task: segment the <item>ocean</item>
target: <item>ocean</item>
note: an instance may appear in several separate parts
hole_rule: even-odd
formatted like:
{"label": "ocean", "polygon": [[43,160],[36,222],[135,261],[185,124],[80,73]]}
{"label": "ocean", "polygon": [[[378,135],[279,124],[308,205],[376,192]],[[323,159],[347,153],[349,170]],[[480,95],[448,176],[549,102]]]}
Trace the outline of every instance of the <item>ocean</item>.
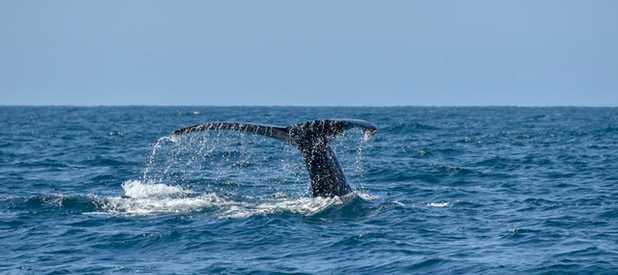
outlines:
{"label": "ocean", "polygon": [[[548,107],[64,107],[18,107],[0,106],[0,273],[5,274],[618,274],[618,108]],[[335,138],[331,144],[355,192],[343,197],[313,198],[305,165],[298,150],[285,142],[248,133],[212,131],[171,138],[170,132],[191,125],[213,121],[239,121],[282,126],[322,118],[349,118],[370,121],[380,129],[372,138],[353,127]]]}

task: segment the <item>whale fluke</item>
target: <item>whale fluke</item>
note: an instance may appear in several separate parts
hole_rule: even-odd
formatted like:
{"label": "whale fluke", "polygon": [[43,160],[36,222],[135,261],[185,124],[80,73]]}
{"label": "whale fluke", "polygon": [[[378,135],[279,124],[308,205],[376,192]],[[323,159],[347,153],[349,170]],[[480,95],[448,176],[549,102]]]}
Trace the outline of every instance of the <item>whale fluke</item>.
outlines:
{"label": "whale fluke", "polygon": [[212,122],[195,125],[180,129],[170,133],[173,137],[202,131],[223,130],[242,131],[271,137],[288,142],[296,146],[301,152],[309,174],[314,197],[327,197],[342,196],[353,192],[334,153],[330,146],[332,138],[349,128],[360,127],[365,134],[374,135],[378,130],[376,126],[367,121],[354,119],[326,119],[309,121],[290,125],[286,127],[271,125],[235,122]]}

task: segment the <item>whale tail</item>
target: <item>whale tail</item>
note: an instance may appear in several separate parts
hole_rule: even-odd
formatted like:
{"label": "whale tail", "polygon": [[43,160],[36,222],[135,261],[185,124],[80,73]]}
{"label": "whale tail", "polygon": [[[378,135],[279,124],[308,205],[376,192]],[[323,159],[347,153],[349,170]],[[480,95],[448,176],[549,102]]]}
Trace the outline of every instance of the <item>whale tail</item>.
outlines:
{"label": "whale tail", "polygon": [[327,119],[309,121],[291,125],[284,127],[271,125],[233,122],[212,122],[195,125],[174,131],[171,135],[176,136],[202,131],[221,130],[243,131],[275,138],[288,142],[296,146],[300,151],[306,164],[309,174],[314,197],[327,197],[342,196],[351,192],[352,190],[334,153],[330,146],[332,138],[349,128],[360,127],[365,134],[372,135],[377,132],[377,127],[371,123],[363,120],[349,119]]}

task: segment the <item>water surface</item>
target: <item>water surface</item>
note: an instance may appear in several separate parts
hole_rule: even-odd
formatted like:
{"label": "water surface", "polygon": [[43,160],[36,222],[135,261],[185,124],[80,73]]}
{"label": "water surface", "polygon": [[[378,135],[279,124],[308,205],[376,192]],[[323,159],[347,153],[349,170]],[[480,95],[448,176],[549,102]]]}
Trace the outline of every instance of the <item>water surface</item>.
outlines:
{"label": "water surface", "polygon": [[[138,273],[173,274],[378,274],[614,274],[618,268],[618,168],[618,108],[526,108],[504,107],[453,108],[408,107],[388,108],[213,107],[0,107],[0,271],[4,274],[115,274]],[[356,193],[342,198],[312,198],[303,160],[295,148],[280,141],[244,133],[203,133],[176,139],[169,138],[170,131],[206,121],[239,121],[283,125],[321,118],[356,118],[373,122],[381,130],[369,141],[354,128],[332,142]]]}

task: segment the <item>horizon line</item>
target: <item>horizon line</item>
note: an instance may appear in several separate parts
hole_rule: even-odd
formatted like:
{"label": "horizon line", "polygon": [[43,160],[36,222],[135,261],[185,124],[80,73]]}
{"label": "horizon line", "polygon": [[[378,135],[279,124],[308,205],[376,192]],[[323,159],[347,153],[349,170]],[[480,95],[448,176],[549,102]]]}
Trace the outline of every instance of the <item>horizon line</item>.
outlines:
{"label": "horizon line", "polygon": [[108,105],[110,104],[93,105],[83,104],[85,105],[73,104],[50,104],[46,105],[40,104],[33,104],[29,105],[25,104],[4,104],[0,103],[0,107],[86,107],[84,108],[92,107],[94,108],[99,107],[218,107],[245,108],[265,107],[288,108],[292,108],[296,107],[301,108],[403,108],[407,107],[428,108],[442,108],[446,107],[459,108],[466,108],[485,107],[490,108],[494,107],[517,108],[614,108],[618,107],[617,105],[612,106],[610,105],[600,105],[596,106],[590,105],[186,105],[142,104],[128,104]]}

